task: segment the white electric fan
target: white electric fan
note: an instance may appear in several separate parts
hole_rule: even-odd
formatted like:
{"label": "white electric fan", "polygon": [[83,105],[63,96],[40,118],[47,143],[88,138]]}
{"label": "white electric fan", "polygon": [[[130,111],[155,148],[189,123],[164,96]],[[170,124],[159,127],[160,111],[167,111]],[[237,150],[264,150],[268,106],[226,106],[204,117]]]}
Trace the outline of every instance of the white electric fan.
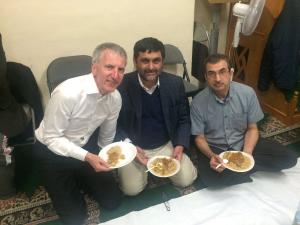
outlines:
{"label": "white electric fan", "polygon": [[240,32],[244,35],[251,35],[255,29],[258,23],[263,10],[265,4],[265,0],[251,0],[249,4],[245,4],[240,2],[236,3],[233,7],[233,15],[237,17],[237,21],[234,34],[233,41],[233,46],[235,49],[238,45]]}

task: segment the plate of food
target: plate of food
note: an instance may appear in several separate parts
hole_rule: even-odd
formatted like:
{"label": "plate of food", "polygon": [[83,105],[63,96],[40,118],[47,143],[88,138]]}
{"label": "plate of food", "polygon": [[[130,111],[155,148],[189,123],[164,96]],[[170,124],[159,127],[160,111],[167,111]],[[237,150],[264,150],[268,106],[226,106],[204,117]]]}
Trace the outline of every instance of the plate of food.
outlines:
{"label": "plate of food", "polygon": [[229,161],[223,165],[226,167],[226,168],[236,172],[246,172],[250,170],[254,167],[255,162],[253,156],[247,153],[240,151],[225,151],[220,154],[220,156],[222,159],[226,159]]}
{"label": "plate of food", "polygon": [[136,148],[133,144],[126,142],[114,142],[104,147],[99,153],[99,157],[108,163],[109,167],[112,168],[119,168],[124,166],[130,163],[136,156],[137,152]]}
{"label": "plate of food", "polygon": [[154,175],[158,177],[170,177],[174,175],[179,172],[180,168],[180,162],[177,160],[171,157],[165,156],[154,156],[148,160],[147,167],[149,171],[150,172]]}

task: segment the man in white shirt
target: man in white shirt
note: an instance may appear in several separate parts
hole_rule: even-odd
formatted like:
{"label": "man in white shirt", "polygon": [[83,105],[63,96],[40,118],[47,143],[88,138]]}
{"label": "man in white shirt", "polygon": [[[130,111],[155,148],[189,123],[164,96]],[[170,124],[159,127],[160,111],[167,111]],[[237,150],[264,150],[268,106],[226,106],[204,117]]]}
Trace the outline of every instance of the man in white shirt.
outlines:
{"label": "man in white shirt", "polygon": [[84,224],[87,212],[83,194],[81,190],[85,191],[89,194],[104,208],[113,209],[119,205],[121,197],[118,187],[107,164],[98,157],[99,148],[111,143],[115,135],[116,128],[116,124],[122,102],[120,94],[116,89],[122,81],[127,60],[127,56],[125,50],[121,47],[113,43],[105,43],[100,45],[94,50],[92,64],[92,73],[69,79],[63,82],[54,89],[46,109],[44,118],[35,133],[38,141],[36,145],[36,152],[38,159],[41,163],[41,173],[44,185],[52,200],[55,210],[64,224],[76,225]]}

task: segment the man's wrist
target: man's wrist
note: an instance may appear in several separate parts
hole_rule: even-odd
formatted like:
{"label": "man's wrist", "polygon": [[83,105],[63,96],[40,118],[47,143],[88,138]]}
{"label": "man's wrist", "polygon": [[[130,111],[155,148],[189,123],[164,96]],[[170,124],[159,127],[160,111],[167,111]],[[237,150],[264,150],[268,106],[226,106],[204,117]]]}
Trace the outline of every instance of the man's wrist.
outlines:
{"label": "man's wrist", "polygon": [[208,158],[210,159],[216,155],[216,154],[212,152],[208,154]]}
{"label": "man's wrist", "polygon": [[243,149],[243,152],[247,153],[252,155],[253,150],[245,149]]}
{"label": "man's wrist", "polygon": [[88,162],[89,161],[91,157],[91,153],[87,152],[87,153],[84,158],[85,159],[83,160]]}

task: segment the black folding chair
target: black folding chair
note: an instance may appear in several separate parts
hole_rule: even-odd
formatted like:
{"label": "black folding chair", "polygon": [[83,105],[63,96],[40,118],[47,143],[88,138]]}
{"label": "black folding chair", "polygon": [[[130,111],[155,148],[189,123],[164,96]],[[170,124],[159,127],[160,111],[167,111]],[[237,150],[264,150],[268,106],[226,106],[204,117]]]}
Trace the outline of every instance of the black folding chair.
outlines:
{"label": "black folding chair", "polygon": [[74,56],[60,57],[53,60],[49,65],[47,69],[47,83],[49,90],[50,93],[54,90],[56,86],[60,84],[62,82],[70,78],[79,76],[87,74],[91,72],[91,66],[92,58],[91,56],[83,55],[78,55]]}
{"label": "black folding chair", "polygon": [[186,62],[181,52],[176,46],[169,44],[165,44],[165,57],[164,64],[167,65],[178,65],[178,64],[182,65],[183,69],[183,73],[182,76],[185,89],[185,90],[187,97],[192,97],[194,96],[200,91],[204,88],[204,85],[197,86],[191,83],[190,84],[190,80],[188,72],[186,65]]}

